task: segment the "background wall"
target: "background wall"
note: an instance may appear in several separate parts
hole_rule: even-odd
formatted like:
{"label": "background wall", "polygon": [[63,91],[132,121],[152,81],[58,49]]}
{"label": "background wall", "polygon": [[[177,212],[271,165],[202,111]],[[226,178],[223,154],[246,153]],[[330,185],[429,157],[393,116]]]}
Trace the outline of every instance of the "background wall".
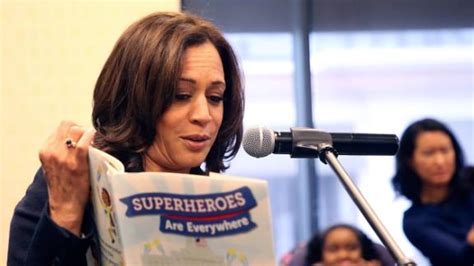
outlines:
{"label": "background wall", "polygon": [[81,125],[90,126],[91,103],[92,93],[96,79],[105,61],[115,42],[128,25],[145,15],[157,11],[180,11],[180,0],[129,1],[23,1],[3,0],[0,4],[0,47],[1,51],[0,82],[0,181],[1,187],[0,204],[2,212],[0,222],[0,264],[5,266],[8,246],[9,224],[15,205],[21,198],[39,166],[38,151],[43,142],[63,119],[72,120]]}

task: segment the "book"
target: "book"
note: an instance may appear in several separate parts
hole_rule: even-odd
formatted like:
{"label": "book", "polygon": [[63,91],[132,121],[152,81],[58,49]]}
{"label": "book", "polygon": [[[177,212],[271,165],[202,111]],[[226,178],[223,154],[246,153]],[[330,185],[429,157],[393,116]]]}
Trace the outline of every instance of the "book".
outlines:
{"label": "book", "polygon": [[130,173],[125,171],[123,164],[111,155],[91,147],[89,151],[92,202],[94,207],[94,216],[99,237],[102,265],[204,265],[208,266],[217,265],[276,265],[274,253],[268,184],[263,180],[212,173],[207,176],[201,175],[155,172]]}

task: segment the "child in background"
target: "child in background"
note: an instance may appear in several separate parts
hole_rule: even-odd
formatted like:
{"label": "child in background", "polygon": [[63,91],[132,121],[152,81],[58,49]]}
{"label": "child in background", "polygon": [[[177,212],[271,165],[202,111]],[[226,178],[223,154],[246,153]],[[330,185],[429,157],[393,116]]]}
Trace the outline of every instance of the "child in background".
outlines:
{"label": "child in background", "polygon": [[381,266],[379,255],[376,250],[373,242],[360,230],[352,226],[344,224],[339,224],[330,227],[321,234],[314,235],[307,246],[307,252],[305,261],[305,265],[344,266],[342,265],[361,266]]}
{"label": "child in background", "polygon": [[384,246],[380,244],[372,242],[362,231],[350,225],[344,224],[337,224],[328,228],[324,231],[313,236],[308,243],[301,243],[291,251],[283,255],[279,264],[281,266],[305,266],[309,265],[324,266],[342,265],[361,266],[392,266],[396,264],[395,260]]}

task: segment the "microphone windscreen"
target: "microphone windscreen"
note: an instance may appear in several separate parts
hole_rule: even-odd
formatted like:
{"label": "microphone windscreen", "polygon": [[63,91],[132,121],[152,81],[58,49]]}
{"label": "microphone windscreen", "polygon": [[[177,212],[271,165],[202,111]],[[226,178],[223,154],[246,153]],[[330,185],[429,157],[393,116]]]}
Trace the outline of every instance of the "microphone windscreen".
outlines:
{"label": "microphone windscreen", "polygon": [[274,151],[275,143],[275,135],[273,130],[263,127],[256,127],[250,128],[245,132],[243,139],[243,147],[246,152],[250,155],[258,158],[267,156]]}

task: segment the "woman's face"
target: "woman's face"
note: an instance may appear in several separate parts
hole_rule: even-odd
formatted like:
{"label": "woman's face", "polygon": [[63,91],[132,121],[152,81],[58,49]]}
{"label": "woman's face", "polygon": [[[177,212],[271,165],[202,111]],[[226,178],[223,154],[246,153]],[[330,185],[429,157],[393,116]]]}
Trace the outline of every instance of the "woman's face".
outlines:
{"label": "woman's face", "polygon": [[337,266],[348,265],[355,265],[359,264],[362,260],[362,248],[359,240],[356,234],[351,230],[347,228],[337,228],[330,231],[327,235],[324,242],[322,255],[323,261],[323,265],[328,266],[339,265]]}
{"label": "woman's face", "polygon": [[425,186],[447,186],[449,183],[455,171],[455,152],[450,137],[445,133],[441,131],[426,131],[418,134],[415,144],[415,149],[413,154],[412,163],[413,170],[421,177],[422,184]]}
{"label": "woman's face", "polygon": [[183,62],[183,69],[179,81],[174,101],[156,124],[156,135],[153,143],[146,152],[145,161],[145,170],[189,173],[190,169],[199,165],[204,161],[216,138],[222,122],[224,109],[223,98],[226,87],[222,62],[217,50],[210,42],[190,47],[185,51]]}

